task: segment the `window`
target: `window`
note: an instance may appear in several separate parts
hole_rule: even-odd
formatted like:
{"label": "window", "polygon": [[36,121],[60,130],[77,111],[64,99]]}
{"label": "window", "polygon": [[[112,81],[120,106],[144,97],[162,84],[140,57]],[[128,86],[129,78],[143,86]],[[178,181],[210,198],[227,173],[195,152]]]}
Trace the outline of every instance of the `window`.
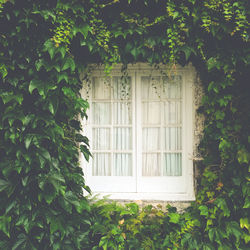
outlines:
{"label": "window", "polygon": [[117,199],[180,200],[194,200],[193,183],[192,148],[193,144],[193,105],[192,101],[193,71],[192,67],[179,68],[174,72],[165,69],[155,70],[143,64],[137,64],[129,67],[128,76],[123,77],[119,69],[114,69],[110,77],[106,77],[102,69],[96,70],[92,73],[89,92],[89,99],[90,105],[89,118],[84,126],[91,143],[91,150],[93,157],[88,164],[82,160],[86,181],[92,191],[105,195],[110,194],[111,198]]}

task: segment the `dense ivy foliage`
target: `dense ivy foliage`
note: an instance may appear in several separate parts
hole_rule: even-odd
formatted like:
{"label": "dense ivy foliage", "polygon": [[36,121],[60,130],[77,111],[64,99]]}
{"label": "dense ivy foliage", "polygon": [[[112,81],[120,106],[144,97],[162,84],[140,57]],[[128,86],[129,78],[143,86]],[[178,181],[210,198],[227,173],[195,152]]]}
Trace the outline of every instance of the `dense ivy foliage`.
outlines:
{"label": "dense ivy foliage", "polygon": [[[0,94],[0,249],[7,249],[208,249],[247,249],[250,240],[249,229],[250,188],[249,184],[250,154],[250,107],[249,80],[250,76],[249,17],[249,0],[243,0],[184,0],[167,0],[81,1],[76,0],[66,1],[5,0],[0,2],[0,71],[1,75]],[[85,185],[82,171],[78,164],[79,148],[87,160],[90,156],[87,138],[81,135],[81,127],[78,119],[85,116],[88,103],[80,98],[81,82],[79,78],[81,72],[87,69],[88,63],[105,63],[107,74],[114,63],[120,62],[125,64],[142,61],[152,64],[169,63],[174,68],[176,64],[184,65],[190,62],[194,65],[204,86],[204,97],[200,112],[206,115],[203,140],[199,148],[203,158],[200,168],[201,176],[196,202],[183,214],[177,214],[174,208],[169,207],[167,212],[150,207],[140,210],[137,205],[131,204],[124,207],[114,204],[95,203],[91,205],[81,192],[83,188],[90,190]]]}

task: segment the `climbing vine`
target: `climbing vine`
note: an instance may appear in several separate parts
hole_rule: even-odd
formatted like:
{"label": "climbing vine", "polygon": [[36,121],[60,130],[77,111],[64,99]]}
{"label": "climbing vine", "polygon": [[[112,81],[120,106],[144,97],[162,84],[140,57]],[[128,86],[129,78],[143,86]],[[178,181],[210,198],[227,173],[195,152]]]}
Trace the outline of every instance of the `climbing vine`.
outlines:
{"label": "climbing vine", "polygon": [[[250,187],[250,117],[249,74],[250,70],[249,25],[249,0],[204,0],[172,0],[84,1],[76,0],[66,1],[2,0],[0,4],[0,115],[0,249],[207,249],[247,249],[250,239],[249,231]],[[198,189],[195,202],[182,214],[177,213],[175,208],[168,207],[166,211],[150,207],[140,210],[136,204],[131,204],[124,207],[116,204],[107,204],[102,202],[91,204],[83,194],[82,189],[90,192],[84,181],[83,174],[78,162],[79,149],[87,160],[91,155],[89,151],[88,138],[83,136],[79,116],[86,117],[88,102],[80,97],[81,82],[80,77],[90,63],[104,63],[108,75],[114,63],[126,64],[141,61],[156,65],[160,63],[169,64],[174,68],[176,64],[184,65],[191,62],[195,67],[203,85],[204,95],[199,112],[205,115],[204,135],[199,149],[203,159],[199,164],[200,177],[198,181]]]}

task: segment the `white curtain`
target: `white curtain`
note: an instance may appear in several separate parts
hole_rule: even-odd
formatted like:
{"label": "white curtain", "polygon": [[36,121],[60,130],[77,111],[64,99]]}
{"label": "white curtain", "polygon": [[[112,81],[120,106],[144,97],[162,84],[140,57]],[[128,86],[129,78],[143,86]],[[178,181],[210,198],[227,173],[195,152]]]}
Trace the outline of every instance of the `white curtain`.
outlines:
{"label": "white curtain", "polygon": [[[158,77],[141,77],[141,110],[136,106],[136,112],[141,112],[142,136],[141,142],[142,146],[142,176],[180,176],[182,172],[182,91],[181,78],[178,76],[171,78],[156,76]],[[93,175],[100,176],[132,176],[133,172],[132,162],[134,149],[132,143],[133,133],[137,132],[132,130],[132,108],[135,104],[131,99],[131,79],[129,78],[127,82],[123,82],[120,77],[113,77],[109,79],[95,77],[93,80],[92,97],[92,125],[93,169]]]}
{"label": "white curtain", "polygon": [[181,104],[181,99],[182,95],[181,90],[181,78],[177,76],[170,79],[166,78],[154,77],[155,78],[145,77],[141,77],[142,95],[142,120],[143,132],[142,143],[143,147],[142,158],[142,176],[180,176],[182,173],[182,156],[181,152],[182,148],[182,138],[181,119],[182,115]]}
{"label": "white curtain", "polygon": [[131,79],[129,78],[127,82],[121,80],[121,77],[113,77],[109,80],[100,78],[94,78],[93,83],[92,106],[93,104],[92,113],[92,122],[94,126],[92,130],[93,146],[94,151],[93,160],[93,175],[102,176],[132,176],[132,125],[131,92]]}

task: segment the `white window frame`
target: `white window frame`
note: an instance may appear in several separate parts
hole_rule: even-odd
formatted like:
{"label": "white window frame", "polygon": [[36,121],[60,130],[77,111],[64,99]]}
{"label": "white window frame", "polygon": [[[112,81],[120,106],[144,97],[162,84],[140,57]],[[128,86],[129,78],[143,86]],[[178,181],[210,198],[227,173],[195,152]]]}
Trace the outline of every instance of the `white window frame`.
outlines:
{"label": "white window frame", "polygon": [[[182,79],[183,110],[182,123],[182,177],[173,176],[161,177],[143,177],[143,181],[140,180],[141,176],[142,156],[141,152],[142,148],[141,142],[142,132],[138,119],[141,120],[140,115],[138,112],[141,108],[140,98],[138,98],[140,94],[140,76],[143,75],[149,76],[160,75],[159,71],[144,63],[138,63],[134,65],[129,65],[127,70],[128,75],[132,77],[132,110],[133,120],[132,124],[133,136],[132,142],[135,147],[133,153],[133,177],[124,177],[110,176],[106,177],[98,176],[94,177],[95,181],[93,183],[92,168],[92,159],[87,163],[81,155],[80,162],[84,172],[86,184],[89,185],[91,190],[94,190],[93,195],[99,194],[100,198],[108,195],[110,199],[121,200],[150,200],[173,201],[190,201],[195,199],[194,188],[193,165],[192,154],[193,156],[194,124],[194,106],[193,102],[194,98],[194,86],[195,72],[194,68],[190,65],[183,67],[177,66],[175,70],[160,65],[160,69],[167,73],[181,75]],[[84,135],[88,137],[91,144],[92,138],[92,129],[90,124],[91,118],[91,112],[88,110],[89,119],[86,121],[82,121]],[[90,76],[105,76],[104,68],[100,66],[92,66],[93,70]],[[111,76],[121,76],[121,65],[116,65],[111,72]],[[117,185],[122,185],[126,187],[126,192],[116,192]],[[83,87],[82,94],[83,98],[87,98],[85,89]],[[165,190],[172,190],[165,192],[159,192],[160,186]],[[181,177],[182,181],[181,185],[176,184],[178,183]],[[134,131],[137,131],[138,136],[136,139]],[[105,186],[103,183],[103,178],[106,178]],[[113,190],[115,192],[108,192],[104,190]],[[90,101],[90,110],[91,108],[91,98]],[[136,104],[133,103],[136,99]],[[134,173],[136,168],[136,173]]]}

